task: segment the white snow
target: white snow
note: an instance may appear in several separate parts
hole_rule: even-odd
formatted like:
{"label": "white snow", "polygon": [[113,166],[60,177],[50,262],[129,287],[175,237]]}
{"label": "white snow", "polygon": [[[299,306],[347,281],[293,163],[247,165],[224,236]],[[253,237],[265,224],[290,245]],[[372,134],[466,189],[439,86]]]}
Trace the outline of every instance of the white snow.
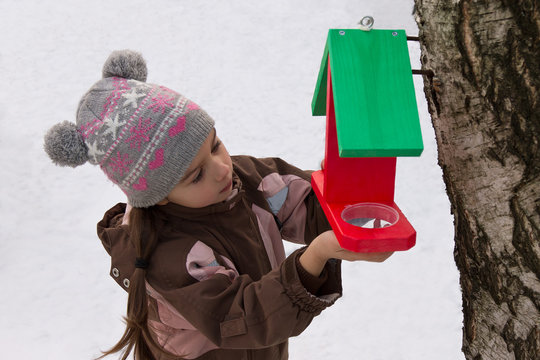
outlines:
{"label": "white snow", "polygon": [[[107,208],[124,199],[122,193],[106,180],[102,172],[89,164],[75,169],[54,167],[42,149],[44,131],[59,121],[73,120],[79,98],[100,76],[102,64],[112,50],[129,48],[141,51],[148,62],[149,81],[173,88],[197,102],[216,119],[219,134],[231,153],[281,157],[304,169],[316,169],[324,155],[324,117],[311,117],[310,106],[328,28],[353,27],[365,14],[375,17],[375,28],[404,28],[410,36],[418,33],[412,14],[413,2],[393,0],[271,0],[200,1],[168,0],[74,1],[8,0],[0,2],[0,80],[0,112],[1,214],[0,271],[3,281],[0,336],[3,359],[92,359],[115,343],[123,332],[126,295],[109,277],[109,258],[96,236],[95,225]],[[437,158],[435,139],[424,97],[421,77],[415,79],[425,150],[420,158],[399,158],[395,200],[417,231],[417,245],[409,251],[397,253],[384,264],[344,263],[344,296],[334,306],[322,313],[302,335],[290,340],[290,359],[377,359],[460,360],[462,316],[458,275],[453,258],[453,224]],[[419,68],[419,44],[409,43],[413,66]]]}

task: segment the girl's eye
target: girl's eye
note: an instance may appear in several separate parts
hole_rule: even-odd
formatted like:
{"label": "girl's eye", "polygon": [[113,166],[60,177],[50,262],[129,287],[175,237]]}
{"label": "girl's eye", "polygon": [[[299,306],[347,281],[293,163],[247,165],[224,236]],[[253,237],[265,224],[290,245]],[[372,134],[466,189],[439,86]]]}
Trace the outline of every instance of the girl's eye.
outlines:
{"label": "girl's eye", "polygon": [[192,180],[192,183],[195,184],[199,182],[201,179],[202,181],[203,173],[202,167],[196,177]]}
{"label": "girl's eye", "polygon": [[[203,176],[203,169],[202,167],[196,177],[192,180],[192,183],[195,184],[202,180]],[[219,149],[222,143],[218,140],[212,148],[211,151],[212,153],[216,153]]]}
{"label": "girl's eye", "polygon": [[211,153],[214,153],[218,151],[222,143],[220,142],[222,141],[217,141],[215,145],[213,147],[211,151],[213,152]]}

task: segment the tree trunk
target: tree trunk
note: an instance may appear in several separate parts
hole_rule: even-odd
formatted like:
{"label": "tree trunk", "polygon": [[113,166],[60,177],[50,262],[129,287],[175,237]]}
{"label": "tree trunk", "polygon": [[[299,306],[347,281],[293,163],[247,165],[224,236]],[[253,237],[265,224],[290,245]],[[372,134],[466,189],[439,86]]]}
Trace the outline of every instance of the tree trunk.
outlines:
{"label": "tree trunk", "polygon": [[460,273],[464,317],[463,350],[467,359],[540,359],[540,129],[540,2],[535,0],[415,0],[415,14],[419,29],[422,69],[433,71],[434,76],[424,76],[424,88],[437,139],[439,159],[454,217],[455,231],[455,260]]}

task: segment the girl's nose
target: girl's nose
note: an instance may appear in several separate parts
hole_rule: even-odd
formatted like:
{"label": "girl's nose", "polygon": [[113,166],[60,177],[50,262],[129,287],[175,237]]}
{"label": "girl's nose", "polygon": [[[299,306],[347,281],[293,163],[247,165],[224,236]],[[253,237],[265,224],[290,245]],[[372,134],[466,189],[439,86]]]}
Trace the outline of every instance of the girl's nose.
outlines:
{"label": "girl's nose", "polygon": [[216,158],[215,163],[215,174],[216,180],[220,181],[224,179],[229,173],[229,166],[227,162],[223,159],[219,158]]}

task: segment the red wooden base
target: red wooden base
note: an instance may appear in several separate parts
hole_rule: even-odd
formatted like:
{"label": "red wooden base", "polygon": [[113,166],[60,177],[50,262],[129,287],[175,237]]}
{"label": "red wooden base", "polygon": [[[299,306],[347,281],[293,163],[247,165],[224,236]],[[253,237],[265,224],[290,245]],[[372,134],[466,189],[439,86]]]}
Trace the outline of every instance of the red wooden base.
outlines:
{"label": "red wooden base", "polygon": [[347,223],[342,219],[341,214],[345,207],[355,203],[329,203],[325,200],[324,193],[324,170],[312,173],[312,186],[341,246],[345,249],[357,252],[375,252],[404,251],[414,247],[416,240],[416,232],[403,214],[394,202],[383,204],[391,207],[397,211],[399,216],[398,222],[389,227],[372,229],[368,228],[364,228]]}

